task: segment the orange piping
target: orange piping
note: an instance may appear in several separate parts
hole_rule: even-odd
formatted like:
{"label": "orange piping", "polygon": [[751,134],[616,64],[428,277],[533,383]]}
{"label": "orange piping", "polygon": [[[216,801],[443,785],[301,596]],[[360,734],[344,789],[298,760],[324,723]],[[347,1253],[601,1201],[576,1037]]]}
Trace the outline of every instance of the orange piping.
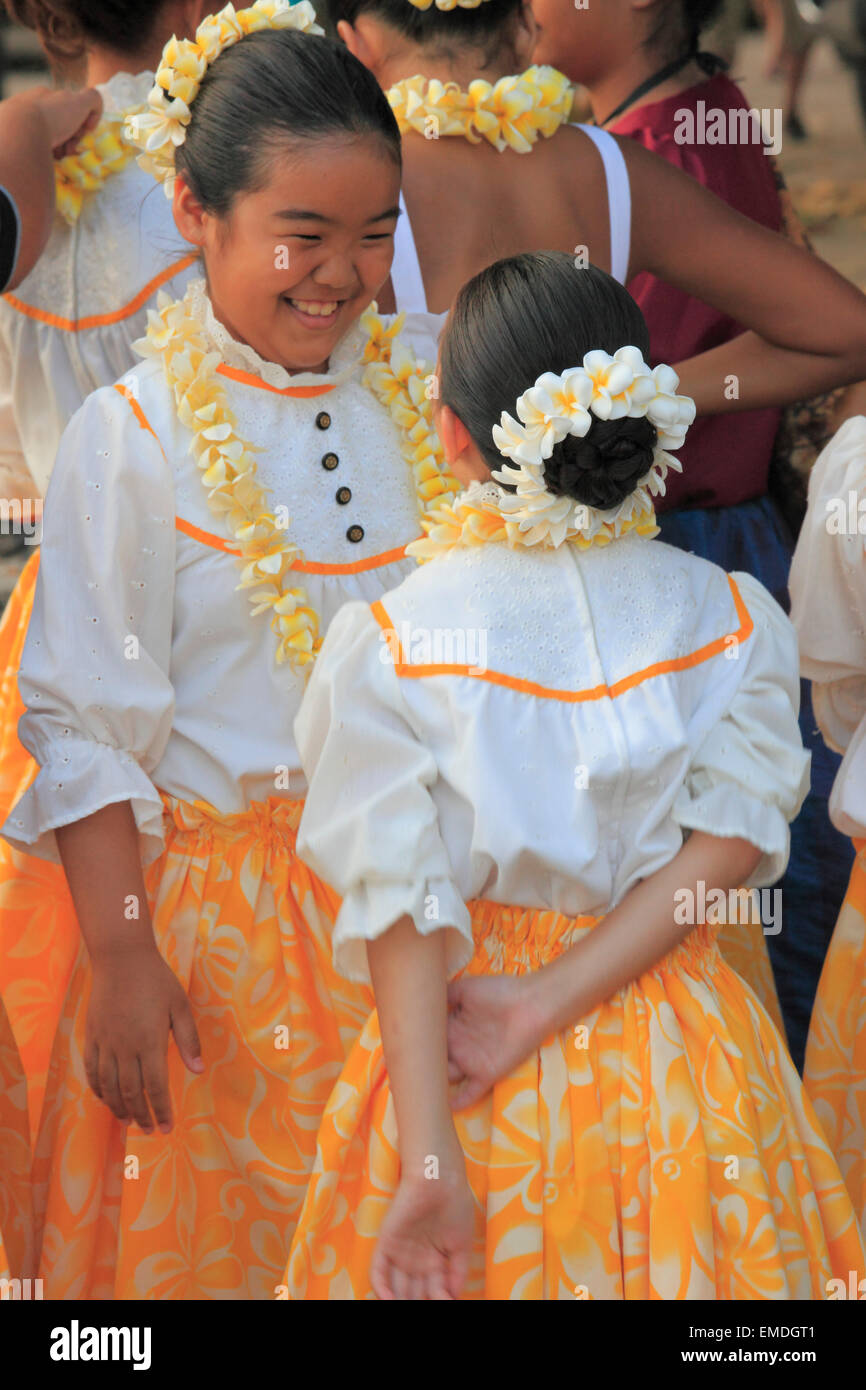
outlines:
{"label": "orange piping", "polygon": [[412,664],[407,661],[395,627],[382,603],[378,600],[371,605],[373,615],[385,634],[395,659],[396,675],[406,678],[420,678],[438,675],[460,675],[482,680],[526,694],[568,703],[579,703],[617,697],[647,680],[659,675],[691,668],[698,665],[723,651],[730,641],[745,641],[751,634],[755,625],[731,576],[727,576],[740,624],[738,631],[721,637],[686,656],[656,663],[610,685],[603,684],[580,691],[563,691],[545,687],[534,682],[495,671],[479,672],[467,665],[451,664]]}
{"label": "orange piping", "polygon": [[76,320],[65,319],[24,303],[12,294],[2,296],[12,308],[28,317],[67,332],[78,332],[93,328],[105,326],[120,322],[136,313],[149,298],[170,279],[192,265],[198,258],[198,253],[192,253],[166,269],[147,284],[134,299],[121,309],[108,314],[91,316]]}

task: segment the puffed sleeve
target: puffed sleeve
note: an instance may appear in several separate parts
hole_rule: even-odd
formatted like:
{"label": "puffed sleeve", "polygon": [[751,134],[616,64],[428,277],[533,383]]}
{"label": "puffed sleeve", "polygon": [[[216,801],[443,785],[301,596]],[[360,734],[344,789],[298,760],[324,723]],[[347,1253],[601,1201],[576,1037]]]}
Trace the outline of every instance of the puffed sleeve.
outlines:
{"label": "puffed sleeve", "polygon": [[705,711],[698,707],[692,714],[692,729],[700,728],[685,781],[674,803],[674,817],[683,828],[725,837],[744,838],[762,851],[762,857],[746,886],[766,886],[776,881],[786,869],[789,851],[789,824],[796,816],[808,791],[810,756],[803,748],[798,722],[800,692],[796,635],[790,621],[769,593],[752,576],[740,573],[732,575],[753,623],[752,633],[744,640],[728,668],[707,686],[705,703],[710,709],[723,678],[730,683],[731,693],[720,712],[712,712],[708,728]]}
{"label": "puffed sleeve", "polygon": [[365,943],[383,934],[406,913],[422,935],[445,929],[448,975],[465,966],[473,952],[469,912],[455,885],[430,790],[438,776],[435,758],[412,729],[388,647],[368,606],[354,601],[344,606],[331,624],[295,723],[295,736],[309,787],[298,838],[299,855],[342,896],[332,947],[336,968],[349,979],[369,982]]}
{"label": "puffed sleeve", "polygon": [[112,387],[91,394],[63,435],[46,501],[39,578],[18,683],[26,711],[19,723],[19,738],[41,767],[36,781],[13,809],[1,833],[12,843],[44,858],[58,860],[54,829],[77,821],[112,803],[130,801],[141,837],[144,863],[162,849],[162,803],[150,775],[160,760],[172,726],[174,699],[170,670],[175,561],[173,476],[156,437],[141,425],[128,400]]}
{"label": "puffed sleeve", "polygon": [[825,741],[838,752],[845,752],[866,710],[866,418],[859,416],[846,421],[820,455],[810,476],[808,508],[791,568],[792,619],[798,633],[802,674],[813,681],[813,706]]}

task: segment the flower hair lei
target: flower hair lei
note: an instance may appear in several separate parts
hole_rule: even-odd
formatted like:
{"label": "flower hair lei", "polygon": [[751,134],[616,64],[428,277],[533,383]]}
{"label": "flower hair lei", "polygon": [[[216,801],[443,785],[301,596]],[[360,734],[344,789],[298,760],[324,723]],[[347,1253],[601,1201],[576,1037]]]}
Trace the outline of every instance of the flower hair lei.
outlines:
{"label": "flower hair lei", "polygon": [[126,134],[143,152],[138,158],[139,165],[162,183],[167,197],[173,196],[176,173],[174,152],[186,140],[186,130],[191,118],[190,108],[198,93],[209,66],[228,48],[250,34],[267,29],[291,29],[303,33],[323,34],[310,0],[299,0],[294,5],[288,0],[258,0],[250,7],[237,12],[231,2],[218,13],[207,17],[199,26],[193,40],[171,39],[163,51],[161,62],[144,112],[129,115],[126,122]]}
{"label": "flower hair lei", "polygon": [[[444,502],[422,521],[426,536],[407,551],[422,562],[451,547],[501,539],[512,545],[556,547],[569,540],[582,548],[606,543],[632,531],[645,536],[658,535],[653,498],[664,493],[667,470],[681,471],[681,464],[667,450],[680,448],[696,411],[692,399],[677,394],[679,379],[670,366],[649,367],[636,347],[626,346],[612,356],[598,349],[585,355],[582,366],[560,374],[544,373],[516,402],[517,421],[505,411],[492,432],[496,447],[508,462],[490,475],[495,482],[515,489],[508,493],[490,483],[472,487],[454,502]],[[548,490],[543,465],[566,435],[585,437],[595,417],[607,421],[625,417],[648,418],[658,431],[652,465],[630,494],[616,508],[601,510]]]}

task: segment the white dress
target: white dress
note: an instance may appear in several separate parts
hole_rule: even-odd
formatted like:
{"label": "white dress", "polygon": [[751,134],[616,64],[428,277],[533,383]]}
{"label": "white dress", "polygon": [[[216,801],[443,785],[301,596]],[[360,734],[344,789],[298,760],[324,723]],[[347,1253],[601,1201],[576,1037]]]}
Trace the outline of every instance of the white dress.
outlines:
{"label": "white dress", "polygon": [[811,681],[814,712],[826,743],[844,756],[829,801],[830,818],[841,832],[856,838],[866,837],[866,417],[858,416],[846,421],[820,455],[810,475],[808,509],[792,563],[789,585],[792,599],[792,618],[798,633],[802,674]]}
{"label": "white dress", "polygon": [[[144,331],[147,313],[161,287],[178,298],[195,270],[197,251],[181,238],[162,190],[132,159],[122,170],[109,176],[99,190],[86,195],[79,219],[70,226],[58,215],[48,244],[39,262],[14,293],[0,298],[0,497],[31,499],[45,494],[62,432],[89,393],[116,380],[135,363],[131,345]],[[152,73],[119,74],[100,88],[106,113],[126,110],[143,104],[153,83]]]}
{"label": "white dress", "polygon": [[[13,810],[1,833],[12,843],[45,858],[57,858],[53,830],[121,799],[133,802],[145,863],[163,847],[161,791],[184,801],[204,801],[226,816],[272,796],[302,797],[306,787],[291,728],[303,691],[303,678],[275,660],[277,640],[265,614],[253,618],[247,591],[238,592],[240,561],[224,547],[232,541],[212,512],[159,359],[137,366],[125,377],[136,406],[113,386],[90,395],[65,432],[48,495],[41,572],[19,680],[26,710],[19,737],[42,768],[36,781]],[[336,348],[327,375],[290,375],[232,338],[214,317],[201,281],[194,290],[195,312],[222,358],[223,382],[242,437],[259,447],[258,476],[290,514],[289,537],[302,548],[309,571],[299,575],[320,618],[322,632],[346,599],[373,600],[413,569],[402,549],[421,532],[412,470],[401,455],[401,431],[360,379],[366,333],[358,326]],[[313,387],[324,393],[307,397],[285,394]]]}
{"label": "white dress", "polygon": [[[625,537],[605,548],[514,551],[497,543],[456,551],[425,565],[374,607],[355,602],[342,609],[325,643],[294,729],[310,785],[298,841],[300,855],[343,896],[334,943],[336,964],[352,978],[366,978],[365,942],[408,912],[421,932],[449,926],[452,970],[464,966],[472,951],[467,899],[553,910],[568,917],[606,913],[639,881],[672,860],[689,829],[748,839],[763,851],[751,885],[769,885],[783,873],[789,849],[789,826],[807,790],[809,760],[799,737],[796,638],[788,619],[760,584],[745,573],[730,577],[713,565],[656,541]],[[402,649],[398,659],[386,634],[393,628]]]}
{"label": "white dress", "polygon": [[[448,314],[431,315],[428,311],[425,288],[413,232],[402,192],[400,198],[401,213],[397,224],[391,278],[398,312],[406,313],[402,337],[414,348],[418,358],[431,362],[436,362],[439,336]],[[631,195],[627,166],[617,142],[609,132],[582,124],[577,127],[592,140],[602,160],[607,190],[611,254],[611,276],[624,286],[627,281],[631,238]]]}

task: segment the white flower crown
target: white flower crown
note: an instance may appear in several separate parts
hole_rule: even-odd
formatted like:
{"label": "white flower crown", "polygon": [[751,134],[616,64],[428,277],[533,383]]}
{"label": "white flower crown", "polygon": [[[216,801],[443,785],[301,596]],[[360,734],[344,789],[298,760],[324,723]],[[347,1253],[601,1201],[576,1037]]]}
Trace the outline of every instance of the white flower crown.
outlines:
{"label": "white flower crown", "polygon": [[167,197],[173,196],[176,173],[174,152],[186,140],[186,130],[191,118],[190,106],[197,96],[208,68],[222,52],[250,34],[267,29],[288,29],[321,35],[325,32],[316,22],[316,14],[309,0],[258,0],[249,8],[238,11],[230,3],[218,13],[204,18],[192,40],[179,40],[174,36],[164,48],[155,84],[149,95],[146,112],[128,116],[124,132],[143,152],[138,159],[139,165],[162,183]]}
{"label": "white flower crown", "polygon": [[[665,491],[665,478],[669,469],[681,471],[681,464],[666,451],[680,448],[696,413],[693,399],[676,394],[679,378],[672,368],[663,364],[651,370],[636,347],[628,346],[618,349],[613,356],[599,349],[585,355],[583,365],[560,374],[545,373],[516,401],[517,421],[505,411],[492,431],[495,446],[509,462],[491,475],[499,483],[515,487],[516,492],[501,496],[499,507],[535,543],[558,545],[575,535],[591,540],[596,534],[619,535],[625,523],[654,510],[652,498]],[[570,497],[554,494],[548,489],[544,474],[544,462],[551,457],[554,446],[570,434],[584,438],[593,423],[593,416],[609,421],[624,417],[647,418],[656,428],[658,436],[651,467],[622,504],[605,511],[588,506]]]}

